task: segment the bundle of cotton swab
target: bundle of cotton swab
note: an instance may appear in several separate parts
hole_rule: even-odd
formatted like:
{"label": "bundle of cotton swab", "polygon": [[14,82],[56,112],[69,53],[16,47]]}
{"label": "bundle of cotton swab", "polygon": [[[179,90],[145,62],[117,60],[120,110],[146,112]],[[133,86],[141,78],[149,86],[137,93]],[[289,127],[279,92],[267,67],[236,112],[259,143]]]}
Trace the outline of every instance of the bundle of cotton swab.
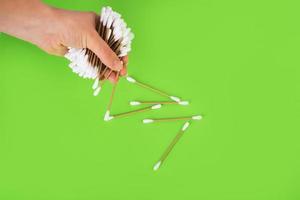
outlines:
{"label": "bundle of cotton swab", "polygon": [[[120,14],[114,11],[109,7],[103,7],[100,16],[96,21],[96,29],[101,37],[109,46],[120,58],[127,55],[131,50],[131,42],[134,36],[130,28],[127,28],[127,26]],[[75,48],[69,48],[69,50],[66,54],[65,57],[71,61],[69,65],[70,68],[81,77],[89,79],[94,79],[95,81],[92,87],[94,91],[94,96],[97,96],[101,90],[103,82],[101,84],[99,80],[104,80],[108,78],[112,72],[112,70],[102,63],[100,59],[90,50],[86,48],[81,49]]]}

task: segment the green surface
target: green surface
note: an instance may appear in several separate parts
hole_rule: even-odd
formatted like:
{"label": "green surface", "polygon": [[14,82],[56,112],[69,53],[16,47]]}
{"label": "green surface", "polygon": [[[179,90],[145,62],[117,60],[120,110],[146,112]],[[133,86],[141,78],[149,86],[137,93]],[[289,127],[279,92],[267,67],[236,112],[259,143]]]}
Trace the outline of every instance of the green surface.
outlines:
{"label": "green surface", "polygon": [[[106,123],[102,121],[112,86],[107,83],[100,97],[92,97],[91,82],[80,78],[67,67],[68,63],[65,59],[48,55],[32,45],[6,35],[0,34],[0,200],[41,200],[101,199],[110,200],[180,200],[184,199],[227,200],[300,200],[300,144],[299,128],[300,110],[300,62],[299,58],[300,38],[300,5],[298,1],[225,1],[219,0],[151,1],[115,0],[111,1],[81,0],[47,0],[51,5],[69,9],[98,11],[102,5],[109,5],[122,14],[136,36],[129,62],[129,73],[138,79],[191,101],[190,107],[169,106],[159,110]],[[172,117],[199,113],[206,115],[202,122],[193,123],[159,171],[152,171],[152,167],[181,126],[182,122],[143,125],[140,120],[146,117]],[[157,100],[162,98],[121,80],[118,86],[112,112],[117,113],[133,109],[128,106],[128,100]]]}

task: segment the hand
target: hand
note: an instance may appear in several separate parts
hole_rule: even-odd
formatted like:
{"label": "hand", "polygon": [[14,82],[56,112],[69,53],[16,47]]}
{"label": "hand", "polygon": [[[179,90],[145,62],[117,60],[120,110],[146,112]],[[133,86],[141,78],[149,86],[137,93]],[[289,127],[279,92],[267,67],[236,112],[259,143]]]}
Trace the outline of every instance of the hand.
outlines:
{"label": "hand", "polygon": [[[102,62],[114,71],[120,71],[120,75],[125,75],[127,72],[126,67],[128,60],[127,56],[120,60],[114,52],[110,48],[104,40],[100,37],[95,29],[96,14],[92,12],[84,12],[72,11],[54,8],[46,5],[37,0],[0,0],[0,31],[14,36],[32,43],[36,45],[48,53],[54,55],[63,56],[67,51],[67,47],[82,48],[88,48],[94,52],[99,57]],[[116,72],[113,72],[108,79],[113,82],[117,82]]]}

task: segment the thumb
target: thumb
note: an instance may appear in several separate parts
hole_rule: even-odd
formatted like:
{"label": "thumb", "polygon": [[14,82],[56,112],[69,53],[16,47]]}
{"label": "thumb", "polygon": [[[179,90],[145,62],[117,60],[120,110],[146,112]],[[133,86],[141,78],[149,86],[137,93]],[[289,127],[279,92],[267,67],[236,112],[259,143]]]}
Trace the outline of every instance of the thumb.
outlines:
{"label": "thumb", "polygon": [[92,31],[92,33],[87,35],[87,48],[88,48],[96,54],[103,63],[111,69],[116,71],[120,71],[123,67],[123,63],[118,57],[111,49],[108,45],[99,35],[96,31]]}

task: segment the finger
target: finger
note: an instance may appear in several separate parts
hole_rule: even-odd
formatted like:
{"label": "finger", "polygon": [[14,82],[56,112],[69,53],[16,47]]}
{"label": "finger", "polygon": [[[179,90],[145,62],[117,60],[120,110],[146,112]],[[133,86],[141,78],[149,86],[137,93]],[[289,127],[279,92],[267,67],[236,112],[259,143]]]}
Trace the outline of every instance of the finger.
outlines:
{"label": "finger", "polygon": [[62,45],[58,48],[54,50],[56,50],[56,54],[60,56],[64,56],[68,51],[68,48]]}
{"label": "finger", "polygon": [[58,46],[54,48],[53,47],[51,48],[43,48],[44,50],[45,51],[49,54],[59,56],[63,56],[67,53],[68,49],[64,46],[60,45],[61,46]]}
{"label": "finger", "polygon": [[111,69],[107,68],[104,70],[104,72],[102,76],[102,80],[107,80],[109,77],[113,72]]}
{"label": "finger", "polygon": [[108,80],[112,83],[116,83],[118,80],[118,78],[115,72],[111,74],[108,78]]}
{"label": "finger", "polygon": [[123,65],[123,63],[117,56],[110,48],[107,44],[99,35],[96,31],[92,31],[89,35],[88,33],[87,42],[87,48],[88,48],[94,52],[104,64],[110,68],[110,69],[118,71],[122,69]]}
{"label": "finger", "polygon": [[122,69],[121,68],[120,74],[121,76],[125,76],[127,73],[127,67],[126,63]]}
{"label": "finger", "polygon": [[129,64],[128,63],[128,55],[125,56],[120,59],[124,62],[125,65]]}
{"label": "finger", "polygon": [[113,83],[117,83],[120,77],[119,78],[119,73],[118,72],[114,72],[109,76],[108,80]]}

